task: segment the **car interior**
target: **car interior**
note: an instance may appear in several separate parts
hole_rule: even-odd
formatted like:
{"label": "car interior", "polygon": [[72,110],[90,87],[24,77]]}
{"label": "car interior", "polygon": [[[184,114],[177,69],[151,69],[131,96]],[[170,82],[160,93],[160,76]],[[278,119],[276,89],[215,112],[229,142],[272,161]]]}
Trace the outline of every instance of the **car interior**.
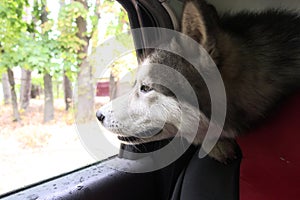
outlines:
{"label": "car interior", "polygon": [[[142,159],[126,152],[142,153],[155,151],[170,142],[167,140],[134,146],[122,144],[118,155],[77,170],[4,194],[0,198],[4,200],[33,199],[95,200],[102,199],[117,200],[121,199],[166,200],[238,200],[299,199],[300,193],[300,146],[298,142],[300,138],[300,103],[300,94],[295,94],[289,98],[261,125],[238,139],[237,159],[225,165],[207,156],[202,159],[198,159],[199,147],[191,145],[179,159],[167,166],[159,170],[142,173],[129,173],[111,168],[107,163],[114,159],[120,165],[124,164],[123,160],[135,160]],[[132,30],[143,27],[160,27],[175,30],[180,30],[180,20],[184,0],[117,0],[127,12]],[[266,8],[279,8],[300,9],[300,3],[295,0],[278,0],[274,1],[262,0],[211,0],[207,2],[214,5],[218,12],[230,11],[235,12],[242,10],[262,10]],[[133,35],[135,44],[139,46],[144,46],[148,43],[154,42],[160,36],[140,38],[143,34]],[[137,57],[141,58],[147,54],[148,49],[137,49]],[[178,139],[174,139],[178,144],[183,142]]]}

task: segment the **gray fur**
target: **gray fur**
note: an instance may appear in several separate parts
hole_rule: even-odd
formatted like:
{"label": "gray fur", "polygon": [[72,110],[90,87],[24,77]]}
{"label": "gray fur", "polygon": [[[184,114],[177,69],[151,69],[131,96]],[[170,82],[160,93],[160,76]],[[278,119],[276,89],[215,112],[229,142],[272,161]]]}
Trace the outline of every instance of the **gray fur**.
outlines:
{"label": "gray fur", "polygon": [[[299,89],[300,85],[300,17],[294,12],[283,10],[269,10],[258,13],[241,12],[233,15],[227,14],[220,16],[212,6],[201,0],[187,0],[185,4],[182,22],[182,32],[201,44],[216,63],[224,82],[227,98],[227,115],[222,135],[223,139],[218,143],[216,148],[210,153],[211,156],[223,162],[228,158],[234,157],[233,149],[235,144],[232,139],[260,123],[287,97]],[[124,135],[137,136],[137,132],[145,132],[147,128],[152,127],[156,123],[156,128],[162,127],[162,131],[145,138],[138,142],[145,142],[162,139],[174,136],[174,132],[179,129],[184,130],[181,136],[191,140],[188,135],[190,125],[194,123],[195,119],[200,119],[200,124],[197,136],[193,142],[198,145],[203,139],[203,133],[207,128],[211,112],[210,99],[207,88],[201,76],[191,64],[177,55],[161,50],[155,50],[144,60],[144,64],[139,71],[137,77],[137,82],[128,101],[136,103],[127,109],[146,109],[145,113],[141,110],[134,113],[139,123],[133,120],[129,122],[131,129],[126,131],[125,127],[114,132]],[[176,76],[166,76],[162,73],[158,73],[151,67],[144,67],[152,63],[156,63],[169,66],[188,79],[197,95],[200,110],[196,110],[187,97],[183,103],[178,102],[172,92],[167,88],[156,85],[151,85],[151,79],[162,79],[180,88],[182,84],[178,81]],[[182,107],[190,112],[190,118],[187,124],[182,127],[178,124]],[[149,84],[154,90],[143,95],[139,91],[143,83]],[[155,116],[151,116],[148,109],[154,104],[159,105],[160,109],[156,110]],[[173,48],[179,48],[183,46],[180,41],[172,41],[169,45]],[[114,131],[109,125],[104,122],[104,126]],[[104,107],[100,111],[106,113],[108,109]],[[162,121],[169,125],[163,128]],[[201,66],[203,71],[208,70],[205,66]],[[198,52],[194,49],[190,52]]]}

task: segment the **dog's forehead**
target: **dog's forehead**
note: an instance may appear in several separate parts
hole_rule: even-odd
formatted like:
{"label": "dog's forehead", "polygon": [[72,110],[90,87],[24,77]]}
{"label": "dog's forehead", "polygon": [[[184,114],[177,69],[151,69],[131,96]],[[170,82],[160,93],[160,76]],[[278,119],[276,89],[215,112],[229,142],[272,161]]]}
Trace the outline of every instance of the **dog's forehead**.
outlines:
{"label": "dog's forehead", "polygon": [[147,59],[143,61],[143,62],[139,67],[138,71],[137,72],[137,80],[138,82],[151,83],[160,83],[163,79],[165,83],[165,81],[171,79],[166,79],[165,75],[166,76],[168,77],[169,71],[169,67],[166,68],[165,65],[158,63],[153,62],[149,59]]}
{"label": "dog's forehead", "polygon": [[150,74],[151,69],[151,65],[148,60],[146,60],[139,66],[136,77],[137,81],[148,82],[152,81],[151,80]]}

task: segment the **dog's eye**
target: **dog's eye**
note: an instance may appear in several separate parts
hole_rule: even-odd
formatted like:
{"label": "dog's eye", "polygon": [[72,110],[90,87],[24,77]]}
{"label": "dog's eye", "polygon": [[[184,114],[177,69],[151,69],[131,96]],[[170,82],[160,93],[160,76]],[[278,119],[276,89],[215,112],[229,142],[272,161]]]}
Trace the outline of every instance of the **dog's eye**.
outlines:
{"label": "dog's eye", "polygon": [[152,88],[151,87],[146,85],[142,85],[140,89],[141,92],[146,93],[151,91],[152,90],[154,89]]}

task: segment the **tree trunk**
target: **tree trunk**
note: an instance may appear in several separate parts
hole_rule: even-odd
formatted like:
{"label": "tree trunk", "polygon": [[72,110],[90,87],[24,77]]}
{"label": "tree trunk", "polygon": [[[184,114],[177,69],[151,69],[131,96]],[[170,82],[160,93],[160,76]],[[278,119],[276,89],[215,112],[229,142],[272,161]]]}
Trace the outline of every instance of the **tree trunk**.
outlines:
{"label": "tree trunk", "polygon": [[[44,71],[44,78],[43,76],[44,84],[44,123],[45,123],[54,119],[54,106],[53,89],[52,78],[50,74],[46,71]],[[46,5],[46,1],[42,1],[42,12],[40,17],[42,24],[46,23],[48,20],[48,14]]]}
{"label": "tree trunk", "polygon": [[[94,104],[94,91],[92,71],[92,67],[88,62],[85,55],[79,67],[79,71],[77,81],[77,96],[77,104],[76,117],[76,121],[80,123],[84,123],[90,121],[95,117]],[[89,42],[89,38],[86,34],[87,30],[87,21],[81,16],[76,19],[76,22],[78,29],[77,37],[86,42],[78,52],[78,54],[83,54],[87,55],[88,51]],[[76,0],[74,1],[82,3],[85,8],[88,9],[87,2],[86,0]]]}
{"label": "tree trunk", "polygon": [[78,76],[77,82],[78,86],[77,90],[77,106],[76,117],[76,121],[80,123],[84,123],[89,121],[93,119],[95,117],[94,106],[94,89],[92,81],[91,70],[91,68],[89,64],[85,59],[80,66],[80,70]]}
{"label": "tree trunk", "polygon": [[66,75],[64,71],[63,81],[64,93],[65,107],[66,111],[68,111],[71,105],[72,101],[73,92],[72,91],[72,86],[70,80]]}
{"label": "tree trunk", "polygon": [[[65,110],[68,111],[71,105],[73,96],[72,87],[71,81],[70,80],[66,75],[66,71],[64,71],[63,74],[63,88],[64,94],[65,106]],[[65,0],[59,0],[60,7],[61,9],[64,5],[65,7]]]}
{"label": "tree trunk", "polygon": [[51,78],[50,74],[46,73],[43,78],[44,82],[44,122],[46,122],[50,121],[54,119],[54,105],[53,94],[52,77]]}
{"label": "tree trunk", "polygon": [[116,81],[114,76],[112,72],[110,73],[109,86],[109,90],[110,100],[112,100],[116,98],[118,93],[118,81]]}
{"label": "tree trunk", "polygon": [[7,73],[3,73],[2,76],[2,83],[4,98],[4,103],[5,105],[10,104],[11,100],[11,97],[10,84],[8,80],[8,75]]}
{"label": "tree trunk", "polygon": [[10,84],[11,92],[11,98],[13,109],[13,119],[14,117],[13,121],[19,121],[21,120],[20,115],[18,109],[17,97],[16,95],[15,88],[15,84],[13,71],[9,68],[7,69],[9,84]]}
{"label": "tree trunk", "polygon": [[33,99],[37,98],[38,95],[39,97],[41,92],[40,89],[41,88],[40,85],[38,85],[32,84],[31,87],[31,92],[30,97]]}
{"label": "tree trunk", "polygon": [[56,98],[59,99],[59,98],[60,94],[59,96],[60,92],[60,85],[59,81],[55,81],[56,91]]}
{"label": "tree trunk", "polygon": [[30,70],[26,70],[22,68],[21,81],[20,99],[20,105],[22,110],[26,110],[28,107],[30,102],[31,86],[31,72]]}

